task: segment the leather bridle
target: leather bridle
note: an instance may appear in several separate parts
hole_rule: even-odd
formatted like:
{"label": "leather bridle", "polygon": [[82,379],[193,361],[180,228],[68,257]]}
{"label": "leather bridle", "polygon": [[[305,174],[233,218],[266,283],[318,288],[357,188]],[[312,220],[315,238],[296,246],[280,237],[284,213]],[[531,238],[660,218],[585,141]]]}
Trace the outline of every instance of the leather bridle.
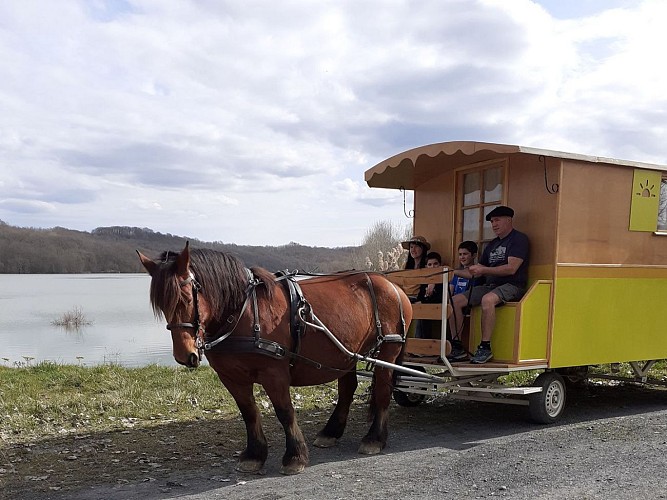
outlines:
{"label": "leather bridle", "polygon": [[201,291],[201,286],[195,278],[194,274],[190,270],[188,278],[185,279],[179,282],[179,288],[189,284],[192,286],[192,290],[194,309],[194,318],[192,322],[168,323],[165,328],[171,331],[175,328],[179,328],[192,329],[194,333],[196,347],[197,348],[200,361],[203,357],[204,344],[202,338],[199,333],[203,328],[200,322],[199,306],[198,301],[198,292]]}
{"label": "leather bridle", "polygon": [[206,341],[206,332],[204,327],[201,323],[200,318],[198,294],[202,288],[191,270],[188,277],[178,283],[180,287],[190,284],[192,286],[192,290],[194,309],[194,318],[192,322],[169,323],[165,327],[171,331],[176,328],[192,329],[195,339],[195,345],[198,351],[199,360],[203,359],[204,352],[210,350],[217,345],[229,337],[235,330],[251,299],[253,308],[254,319],[253,330],[256,342],[259,339],[260,333],[259,317],[256,290],[257,286],[263,282],[255,278],[250,270],[246,268],[245,270],[248,278],[248,286],[246,290],[246,298],[236,319],[234,314],[228,317],[226,322],[231,328],[226,332],[217,336],[214,340]]}

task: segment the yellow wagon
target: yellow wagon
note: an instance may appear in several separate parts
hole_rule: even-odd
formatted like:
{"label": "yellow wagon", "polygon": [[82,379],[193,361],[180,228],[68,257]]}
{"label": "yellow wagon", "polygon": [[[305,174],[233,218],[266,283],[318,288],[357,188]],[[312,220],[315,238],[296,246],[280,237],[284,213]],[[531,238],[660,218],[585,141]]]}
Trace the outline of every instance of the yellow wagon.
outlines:
{"label": "yellow wagon", "polygon": [[[401,404],[417,404],[422,396],[446,389],[456,397],[527,404],[535,421],[554,422],[563,412],[566,390],[564,377],[585,376],[587,366],[629,362],[634,372],[632,380],[650,382],[648,374],[655,361],[667,358],[667,166],[508,145],[462,141],[433,144],[405,151],[375,165],[364,174],[368,186],[414,191],[414,234],[425,235],[446,262],[454,263],[458,242],[471,239],[482,246],[495,237],[484,217],[497,205],[507,205],[515,209],[514,226],[529,236],[531,243],[528,291],[519,303],[510,303],[498,309],[493,339],[494,361],[483,365],[450,364],[445,357],[448,347],[444,339],[448,321],[442,321],[441,340],[407,339],[404,365],[420,368],[437,365],[443,368],[440,382],[398,372],[395,399]],[[496,382],[499,376],[518,370],[542,370],[533,387],[506,387]],[[466,338],[468,350],[473,350],[480,338],[480,311],[473,307]],[[415,307],[415,317],[443,319],[446,315],[446,304]],[[426,271],[412,271],[393,275],[396,282],[424,282]],[[446,274],[429,280],[448,280]],[[599,376],[616,377],[613,372]]]}

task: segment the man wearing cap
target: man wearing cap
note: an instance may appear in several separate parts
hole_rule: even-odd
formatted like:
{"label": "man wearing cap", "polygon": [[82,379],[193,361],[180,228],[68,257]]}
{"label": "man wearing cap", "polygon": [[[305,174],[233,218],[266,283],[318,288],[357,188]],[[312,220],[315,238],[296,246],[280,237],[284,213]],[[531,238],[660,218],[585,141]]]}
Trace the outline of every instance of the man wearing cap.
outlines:
{"label": "man wearing cap", "polygon": [[471,265],[468,269],[471,278],[482,278],[483,284],[473,287],[470,293],[455,294],[452,298],[453,313],[450,317],[450,328],[453,336],[451,353],[448,359],[458,361],[468,357],[456,332],[460,331],[464,316],[463,309],[467,306],[482,305],[482,341],[470,362],[480,364],[489,361],[493,356],[490,343],[496,319],[495,307],[507,302],[520,300],[526,290],[529,252],[529,240],[527,236],[513,228],[513,210],[506,206],[498,206],[486,215],[486,220],[490,222],[496,238],[486,245],[478,264]]}

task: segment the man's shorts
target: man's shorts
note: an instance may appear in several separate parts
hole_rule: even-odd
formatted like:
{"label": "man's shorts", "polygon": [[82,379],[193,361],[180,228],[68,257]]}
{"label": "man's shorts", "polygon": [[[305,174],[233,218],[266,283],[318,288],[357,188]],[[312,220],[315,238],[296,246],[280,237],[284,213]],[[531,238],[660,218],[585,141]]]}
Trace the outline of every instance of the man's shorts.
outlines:
{"label": "man's shorts", "polygon": [[501,303],[519,301],[525,292],[525,289],[512,284],[507,283],[499,286],[487,285],[476,286],[472,288],[469,298],[468,305],[472,306],[476,306],[481,304],[482,297],[488,293],[494,293],[500,298]]}

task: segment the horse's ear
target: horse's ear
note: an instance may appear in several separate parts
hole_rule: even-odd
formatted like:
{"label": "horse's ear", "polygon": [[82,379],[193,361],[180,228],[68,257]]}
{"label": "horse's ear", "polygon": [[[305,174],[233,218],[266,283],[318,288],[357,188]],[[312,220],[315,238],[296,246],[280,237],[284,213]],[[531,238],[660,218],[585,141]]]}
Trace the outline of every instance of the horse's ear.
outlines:
{"label": "horse's ear", "polygon": [[136,251],[140,259],[142,264],[147,271],[152,277],[157,268],[157,264],[154,261],[147,257],[137,250]]}
{"label": "horse's ear", "polygon": [[183,250],[179,255],[176,262],[176,266],[177,274],[181,276],[187,274],[189,268],[190,256],[189,245],[189,241],[187,241]]}

